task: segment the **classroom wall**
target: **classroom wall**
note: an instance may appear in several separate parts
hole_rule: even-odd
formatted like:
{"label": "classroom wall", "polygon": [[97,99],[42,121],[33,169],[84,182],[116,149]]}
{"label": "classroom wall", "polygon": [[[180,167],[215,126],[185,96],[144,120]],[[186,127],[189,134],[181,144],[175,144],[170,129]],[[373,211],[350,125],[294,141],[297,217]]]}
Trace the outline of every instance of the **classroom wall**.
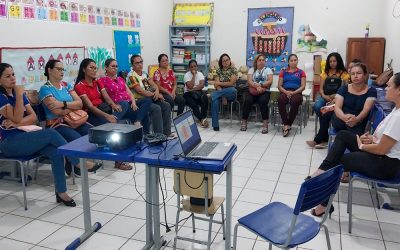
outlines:
{"label": "classroom wall", "polygon": [[[293,52],[296,47],[296,42],[299,36],[297,30],[301,24],[310,24],[313,29],[328,41],[328,52],[337,51],[345,58],[346,54],[346,43],[348,37],[364,37],[365,26],[368,23],[370,27],[370,37],[386,37],[387,45],[386,55],[394,53],[393,48],[396,41],[398,45],[400,33],[398,31],[394,38],[392,35],[393,30],[399,30],[399,18],[392,20],[392,18],[383,18],[389,10],[389,5],[397,0],[354,0],[350,1],[346,0],[321,0],[317,1],[313,0],[271,0],[267,1],[251,0],[230,0],[228,5],[226,0],[174,0],[174,3],[197,2],[214,2],[214,19],[211,36],[212,42],[211,48],[212,58],[216,58],[226,51],[236,63],[236,65],[244,65],[246,58],[247,8],[275,7],[294,7],[293,40]],[[304,68],[304,63],[308,62],[312,62],[313,54],[309,53],[299,53],[300,66]],[[324,58],[328,54],[323,54]],[[391,33],[387,32],[392,29]]]}
{"label": "classroom wall", "polygon": [[[384,18],[384,26],[385,30],[384,31],[386,35],[385,60],[386,63],[390,62],[391,58],[393,60],[392,66],[395,72],[400,72],[400,54],[399,49],[400,49],[399,45],[400,37],[400,0],[385,0],[385,7],[381,16]],[[387,66],[385,63],[385,69]]]}
{"label": "classroom wall", "polygon": [[[40,21],[10,20],[0,20],[1,34],[0,47],[30,47],[53,46],[83,46],[87,47],[96,46],[107,48],[114,48],[112,31],[115,28],[102,26]],[[120,0],[116,1],[102,0],[84,0],[75,2],[90,4],[103,7],[115,8],[134,11],[141,14],[142,24],[141,28],[131,29],[140,32],[142,48],[142,54],[144,59],[145,65],[156,63],[158,54],[168,52],[169,50],[169,31],[168,26],[171,22],[173,5],[172,0]]]}

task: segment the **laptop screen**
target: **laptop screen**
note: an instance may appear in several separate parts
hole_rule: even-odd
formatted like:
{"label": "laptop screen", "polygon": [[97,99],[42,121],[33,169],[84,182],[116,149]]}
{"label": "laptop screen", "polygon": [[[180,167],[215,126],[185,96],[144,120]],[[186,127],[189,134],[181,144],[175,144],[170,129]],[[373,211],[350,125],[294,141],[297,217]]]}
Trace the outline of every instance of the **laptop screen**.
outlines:
{"label": "laptop screen", "polygon": [[186,155],[192,151],[195,147],[201,143],[201,140],[199,132],[191,111],[187,111],[174,119],[173,122],[180,141],[181,145],[184,155]]}

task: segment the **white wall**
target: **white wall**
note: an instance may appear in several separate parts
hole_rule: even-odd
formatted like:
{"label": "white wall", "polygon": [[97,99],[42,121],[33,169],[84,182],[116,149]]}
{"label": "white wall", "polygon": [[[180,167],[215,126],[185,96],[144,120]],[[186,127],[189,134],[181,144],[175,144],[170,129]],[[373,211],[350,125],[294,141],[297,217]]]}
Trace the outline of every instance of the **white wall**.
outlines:
{"label": "white wall", "polygon": [[[228,53],[236,63],[236,65],[244,65],[246,54],[247,12],[247,8],[274,7],[294,7],[294,21],[293,26],[294,34],[292,43],[293,45],[292,51],[294,52],[296,47],[296,42],[298,38],[297,29],[302,24],[309,24],[328,41],[328,52],[337,51],[341,54],[344,60],[346,56],[346,42],[348,37],[363,37],[366,24],[370,24],[370,37],[386,37],[387,45],[387,55],[389,51],[389,47],[394,47],[395,41],[398,44],[400,33],[399,25],[400,19],[395,19],[397,25],[393,24],[393,20],[386,20],[383,16],[387,2],[393,2],[396,0],[321,0],[317,1],[313,0],[271,0],[267,1],[253,0],[209,0],[174,0],[174,3],[195,2],[214,2],[214,19],[211,36],[212,42],[211,48],[212,58],[216,58],[224,52]],[[306,62],[312,62],[312,54],[306,53],[299,53],[300,67]],[[397,30],[396,39],[385,32],[384,26],[391,22],[392,33]]]}
{"label": "white wall", "polygon": [[[386,0],[385,3],[386,3],[385,7],[381,16],[384,17],[384,25],[386,37],[385,62],[389,62],[392,58],[393,60],[392,66],[395,72],[400,72],[400,17],[393,17],[393,9],[397,3],[395,15],[400,15],[400,2],[397,0]],[[385,66],[386,69],[386,63]]]}
{"label": "white wall", "polygon": [[[54,22],[15,20],[0,20],[1,34],[0,47],[29,47],[52,46],[83,46],[87,47],[96,46],[107,48],[114,48],[113,42],[112,27]],[[141,14],[142,22],[141,28],[131,29],[140,32],[142,47],[142,54],[146,65],[156,63],[158,54],[169,52],[169,31],[168,26],[171,22],[173,5],[171,0],[120,0],[116,1],[102,0],[87,0],[85,1],[75,1],[80,3],[93,4],[97,6],[134,11]]]}

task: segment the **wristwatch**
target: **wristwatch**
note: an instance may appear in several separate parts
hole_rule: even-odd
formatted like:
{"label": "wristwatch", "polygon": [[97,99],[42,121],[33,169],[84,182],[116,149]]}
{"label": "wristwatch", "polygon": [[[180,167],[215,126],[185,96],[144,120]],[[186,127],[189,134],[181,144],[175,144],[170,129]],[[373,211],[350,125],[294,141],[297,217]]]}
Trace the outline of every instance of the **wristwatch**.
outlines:
{"label": "wristwatch", "polygon": [[65,110],[67,107],[67,102],[65,101],[63,101],[63,105],[62,109]]}

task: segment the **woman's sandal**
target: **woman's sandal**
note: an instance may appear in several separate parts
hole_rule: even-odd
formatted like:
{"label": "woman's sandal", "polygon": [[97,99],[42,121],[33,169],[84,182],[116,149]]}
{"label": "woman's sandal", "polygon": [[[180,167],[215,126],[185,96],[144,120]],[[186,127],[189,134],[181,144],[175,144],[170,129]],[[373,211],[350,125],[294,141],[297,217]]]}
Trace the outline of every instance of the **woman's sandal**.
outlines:
{"label": "woman's sandal", "polygon": [[241,124],[240,131],[246,131],[247,129],[247,121],[243,120],[242,120]]}
{"label": "woman's sandal", "polygon": [[282,128],[283,133],[283,137],[287,137],[288,136],[291,129],[290,127],[288,128]]}
{"label": "woman's sandal", "polygon": [[120,170],[132,170],[132,166],[127,163],[123,162],[115,162],[115,166],[114,167]]}
{"label": "woman's sandal", "polygon": [[350,173],[348,172],[344,172],[342,175],[340,182],[343,183],[349,183],[350,177]]}
{"label": "woman's sandal", "polygon": [[268,126],[264,127],[263,127],[261,131],[262,134],[267,134],[268,132]]}

